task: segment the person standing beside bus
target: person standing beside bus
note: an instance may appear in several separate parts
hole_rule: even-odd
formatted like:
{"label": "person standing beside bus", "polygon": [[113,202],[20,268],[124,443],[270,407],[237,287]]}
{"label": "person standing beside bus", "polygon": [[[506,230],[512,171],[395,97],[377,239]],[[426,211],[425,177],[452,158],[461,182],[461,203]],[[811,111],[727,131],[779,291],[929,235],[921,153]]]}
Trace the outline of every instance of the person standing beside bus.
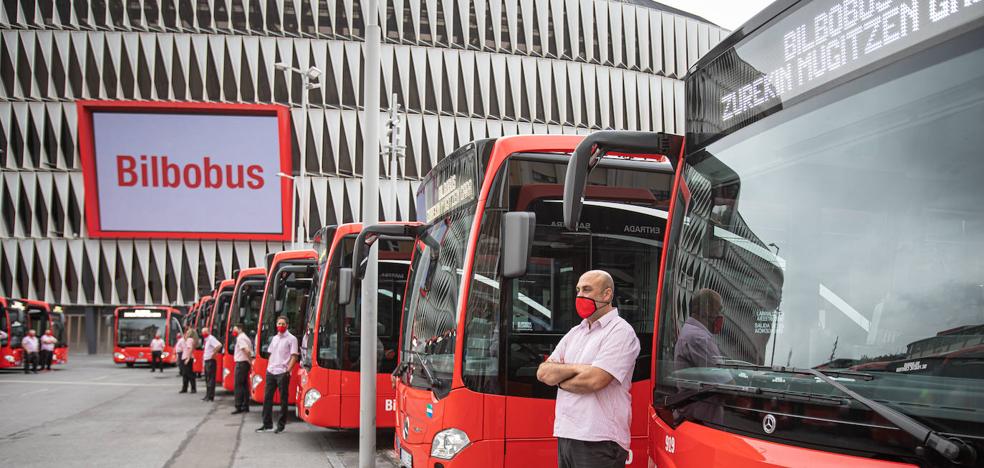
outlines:
{"label": "person standing beside bus", "polygon": [[619,316],[617,309],[612,306],[614,283],[611,275],[601,269],[583,273],[577,284],[576,311],[583,320],[563,337],[549,358],[538,367],[537,378],[545,384],[558,387],[555,413],[554,436],[558,438],[558,468],[591,467],[624,468],[629,453],[630,435],[632,373],[640,350],[640,345],[633,327]]}
{"label": "person standing beside bus", "polygon": [[210,333],[209,328],[202,328],[201,333],[204,341],[203,348],[203,370],[205,374],[206,390],[206,394],[202,401],[214,401],[216,374],[216,368],[215,351],[223,345]]}
{"label": "person standing beside bus", "polygon": [[234,373],[234,403],[235,409],[232,414],[237,414],[249,412],[249,399],[248,395],[249,377],[253,356],[252,341],[247,334],[243,332],[244,328],[241,323],[233,327],[232,335],[235,339],[234,352],[234,360],[235,364]]}
{"label": "person standing beside bus", "polygon": [[151,354],[151,372],[158,370],[163,373],[162,356],[165,345],[163,338],[162,340],[159,331],[152,340],[150,344]]}
{"label": "person standing beside bus", "polygon": [[182,361],[184,346],[184,341],[182,333],[178,332],[176,335],[176,339],[175,343],[173,347],[173,351],[177,359],[176,364],[178,369],[178,373],[177,377],[183,378],[184,374],[183,359]]}
{"label": "person standing beside bus", "polygon": [[181,359],[183,362],[183,373],[182,390],[178,393],[187,393],[190,384],[192,394],[197,393],[196,384],[196,376],[193,368],[194,360],[193,352],[197,344],[197,335],[193,329],[189,327],[186,331],[184,340],[184,344]]}
{"label": "person standing beside bus", "polygon": [[279,392],[280,402],[280,411],[277,428],[273,432],[278,433],[285,431],[289,397],[287,392],[291,373],[298,360],[299,354],[298,341],[288,330],[287,316],[279,316],[276,323],[277,334],[272,339],[268,347],[269,357],[266,379],[262,417],[263,425],[255,432],[266,432],[272,430],[272,406],[275,392]]}
{"label": "person standing beside bus", "polygon": [[22,339],[21,344],[24,351],[24,372],[26,375],[29,371],[29,364],[30,366],[30,371],[36,374],[38,372],[39,350],[39,342],[35,335],[37,332],[33,329],[29,329],[27,336]]}
{"label": "person standing beside bus", "polygon": [[51,369],[55,347],[58,341],[53,335],[52,330],[48,329],[40,339],[41,346],[40,355],[40,365],[41,369],[50,371]]}

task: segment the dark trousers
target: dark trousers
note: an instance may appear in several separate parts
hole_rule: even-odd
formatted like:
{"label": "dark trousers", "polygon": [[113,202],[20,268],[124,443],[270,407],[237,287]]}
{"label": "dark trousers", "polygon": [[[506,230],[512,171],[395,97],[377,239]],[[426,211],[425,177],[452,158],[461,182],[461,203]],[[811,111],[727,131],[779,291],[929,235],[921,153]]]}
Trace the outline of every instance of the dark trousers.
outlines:
{"label": "dark trousers", "polygon": [[160,370],[160,372],[163,372],[162,357],[162,351],[152,351],[151,356],[151,373],[155,370]]}
{"label": "dark trousers", "polygon": [[279,391],[280,401],[280,412],[277,426],[281,428],[285,427],[287,419],[288,403],[288,388],[290,376],[289,371],[281,374],[275,374],[266,373],[266,380],[262,417],[264,427],[272,427],[272,413],[273,401],[275,392]]}
{"label": "dark trousers", "polygon": [[206,392],[205,399],[211,400],[214,399],[216,379],[216,360],[214,359],[204,360],[203,370],[205,374]]}
{"label": "dark trousers", "polygon": [[190,382],[191,393],[197,393],[196,382],[196,378],[193,369],[194,362],[194,358],[190,358],[184,365],[184,373],[183,374],[182,391],[187,391]]}
{"label": "dark trousers", "polygon": [[234,377],[234,395],[235,401],[234,406],[236,410],[245,411],[249,411],[249,383],[250,363],[246,361],[235,362]]}
{"label": "dark trousers", "polygon": [[558,468],[600,467],[615,468],[624,468],[629,453],[614,441],[585,441],[563,438],[558,438]]}
{"label": "dark trousers", "polygon": [[40,360],[40,368],[50,370],[53,358],[53,351],[46,350],[42,349],[39,354]]}
{"label": "dark trousers", "polygon": [[37,372],[39,364],[39,356],[38,352],[25,352],[23,360],[23,368],[25,374],[29,372],[29,365],[30,367],[30,371]]}

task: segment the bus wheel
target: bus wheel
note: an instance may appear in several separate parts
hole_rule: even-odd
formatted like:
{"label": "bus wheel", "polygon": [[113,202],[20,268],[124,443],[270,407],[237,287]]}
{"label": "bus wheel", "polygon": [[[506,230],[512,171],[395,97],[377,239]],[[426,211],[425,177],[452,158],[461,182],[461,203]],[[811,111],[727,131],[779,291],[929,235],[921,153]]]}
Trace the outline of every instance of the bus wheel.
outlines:
{"label": "bus wheel", "polygon": [[126,363],[127,368],[132,368],[134,367],[134,363]]}

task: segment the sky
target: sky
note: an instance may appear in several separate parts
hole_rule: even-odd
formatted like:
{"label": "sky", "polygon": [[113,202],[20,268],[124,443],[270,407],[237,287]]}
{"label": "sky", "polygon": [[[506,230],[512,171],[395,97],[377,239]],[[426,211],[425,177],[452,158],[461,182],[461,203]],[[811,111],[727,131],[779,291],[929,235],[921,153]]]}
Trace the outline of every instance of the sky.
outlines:
{"label": "sky", "polygon": [[736,29],[772,2],[774,0],[656,0],[660,3],[698,15],[724,28],[732,31]]}

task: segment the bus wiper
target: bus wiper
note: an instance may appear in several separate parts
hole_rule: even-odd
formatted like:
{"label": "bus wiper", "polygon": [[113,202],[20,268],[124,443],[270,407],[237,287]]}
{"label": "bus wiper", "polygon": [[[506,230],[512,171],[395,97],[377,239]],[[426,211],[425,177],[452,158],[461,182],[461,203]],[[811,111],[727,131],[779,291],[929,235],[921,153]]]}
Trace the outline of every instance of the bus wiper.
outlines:
{"label": "bus wiper", "polygon": [[828,376],[849,377],[862,380],[873,380],[875,376],[868,373],[846,370],[842,370],[822,369],[818,370],[814,369],[803,369],[791,367],[758,365],[747,363],[735,364],[737,363],[718,363],[713,366],[715,367],[737,369],[744,369],[764,371],[769,371],[781,373],[812,374],[814,370]]}
{"label": "bus wiper", "polygon": [[914,419],[888,406],[865,397],[850,389],[816,369],[801,369],[807,373],[811,374],[829,384],[867,407],[872,411],[894,424],[900,429],[916,438],[922,445],[916,448],[917,453],[921,452],[923,447],[929,447],[948,460],[957,464],[974,464],[977,458],[976,453],[972,446],[958,438],[945,436],[933,430]]}
{"label": "bus wiper", "polygon": [[716,394],[727,394],[732,395],[769,397],[786,401],[841,406],[849,404],[846,399],[819,395],[782,389],[774,389],[722,383],[714,383],[686,380],[677,380],[682,384],[694,387],[676,394],[664,396],[661,407],[667,409],[674,409],[703,399]]}
{"label": "bus wiper", "polygon": [[[427,380],[429,385],[432,389],[441,387],[443,384],[441,380],[435,375],[430,366],[424,358],[425,354],[415,351],[406,350],[404,351],[418,357],[417,362],[419,362]],[[414,363],[408,361],[407,365],[408,367]]]}
{"label": "bus wiper", "polygon": [[831,375],[840,375],[864,378],[868,380],[874,379],[874,375],[850,371],[807,369],[776,366],[772,367],[749,364],[719,364],[718,367],[742,368],[811,375],[835,388],[890,422],[900,429],[917,439],[921,445],[916,448],[916,453],[921,453],[924,447],[928,447],[951,462],[958,464],[974,464],[977,458],[975,450],[970,445],[958,438],[945,436],[935,431],[916,420],[886,405],[867,398],[850,389],[831,377]]}

